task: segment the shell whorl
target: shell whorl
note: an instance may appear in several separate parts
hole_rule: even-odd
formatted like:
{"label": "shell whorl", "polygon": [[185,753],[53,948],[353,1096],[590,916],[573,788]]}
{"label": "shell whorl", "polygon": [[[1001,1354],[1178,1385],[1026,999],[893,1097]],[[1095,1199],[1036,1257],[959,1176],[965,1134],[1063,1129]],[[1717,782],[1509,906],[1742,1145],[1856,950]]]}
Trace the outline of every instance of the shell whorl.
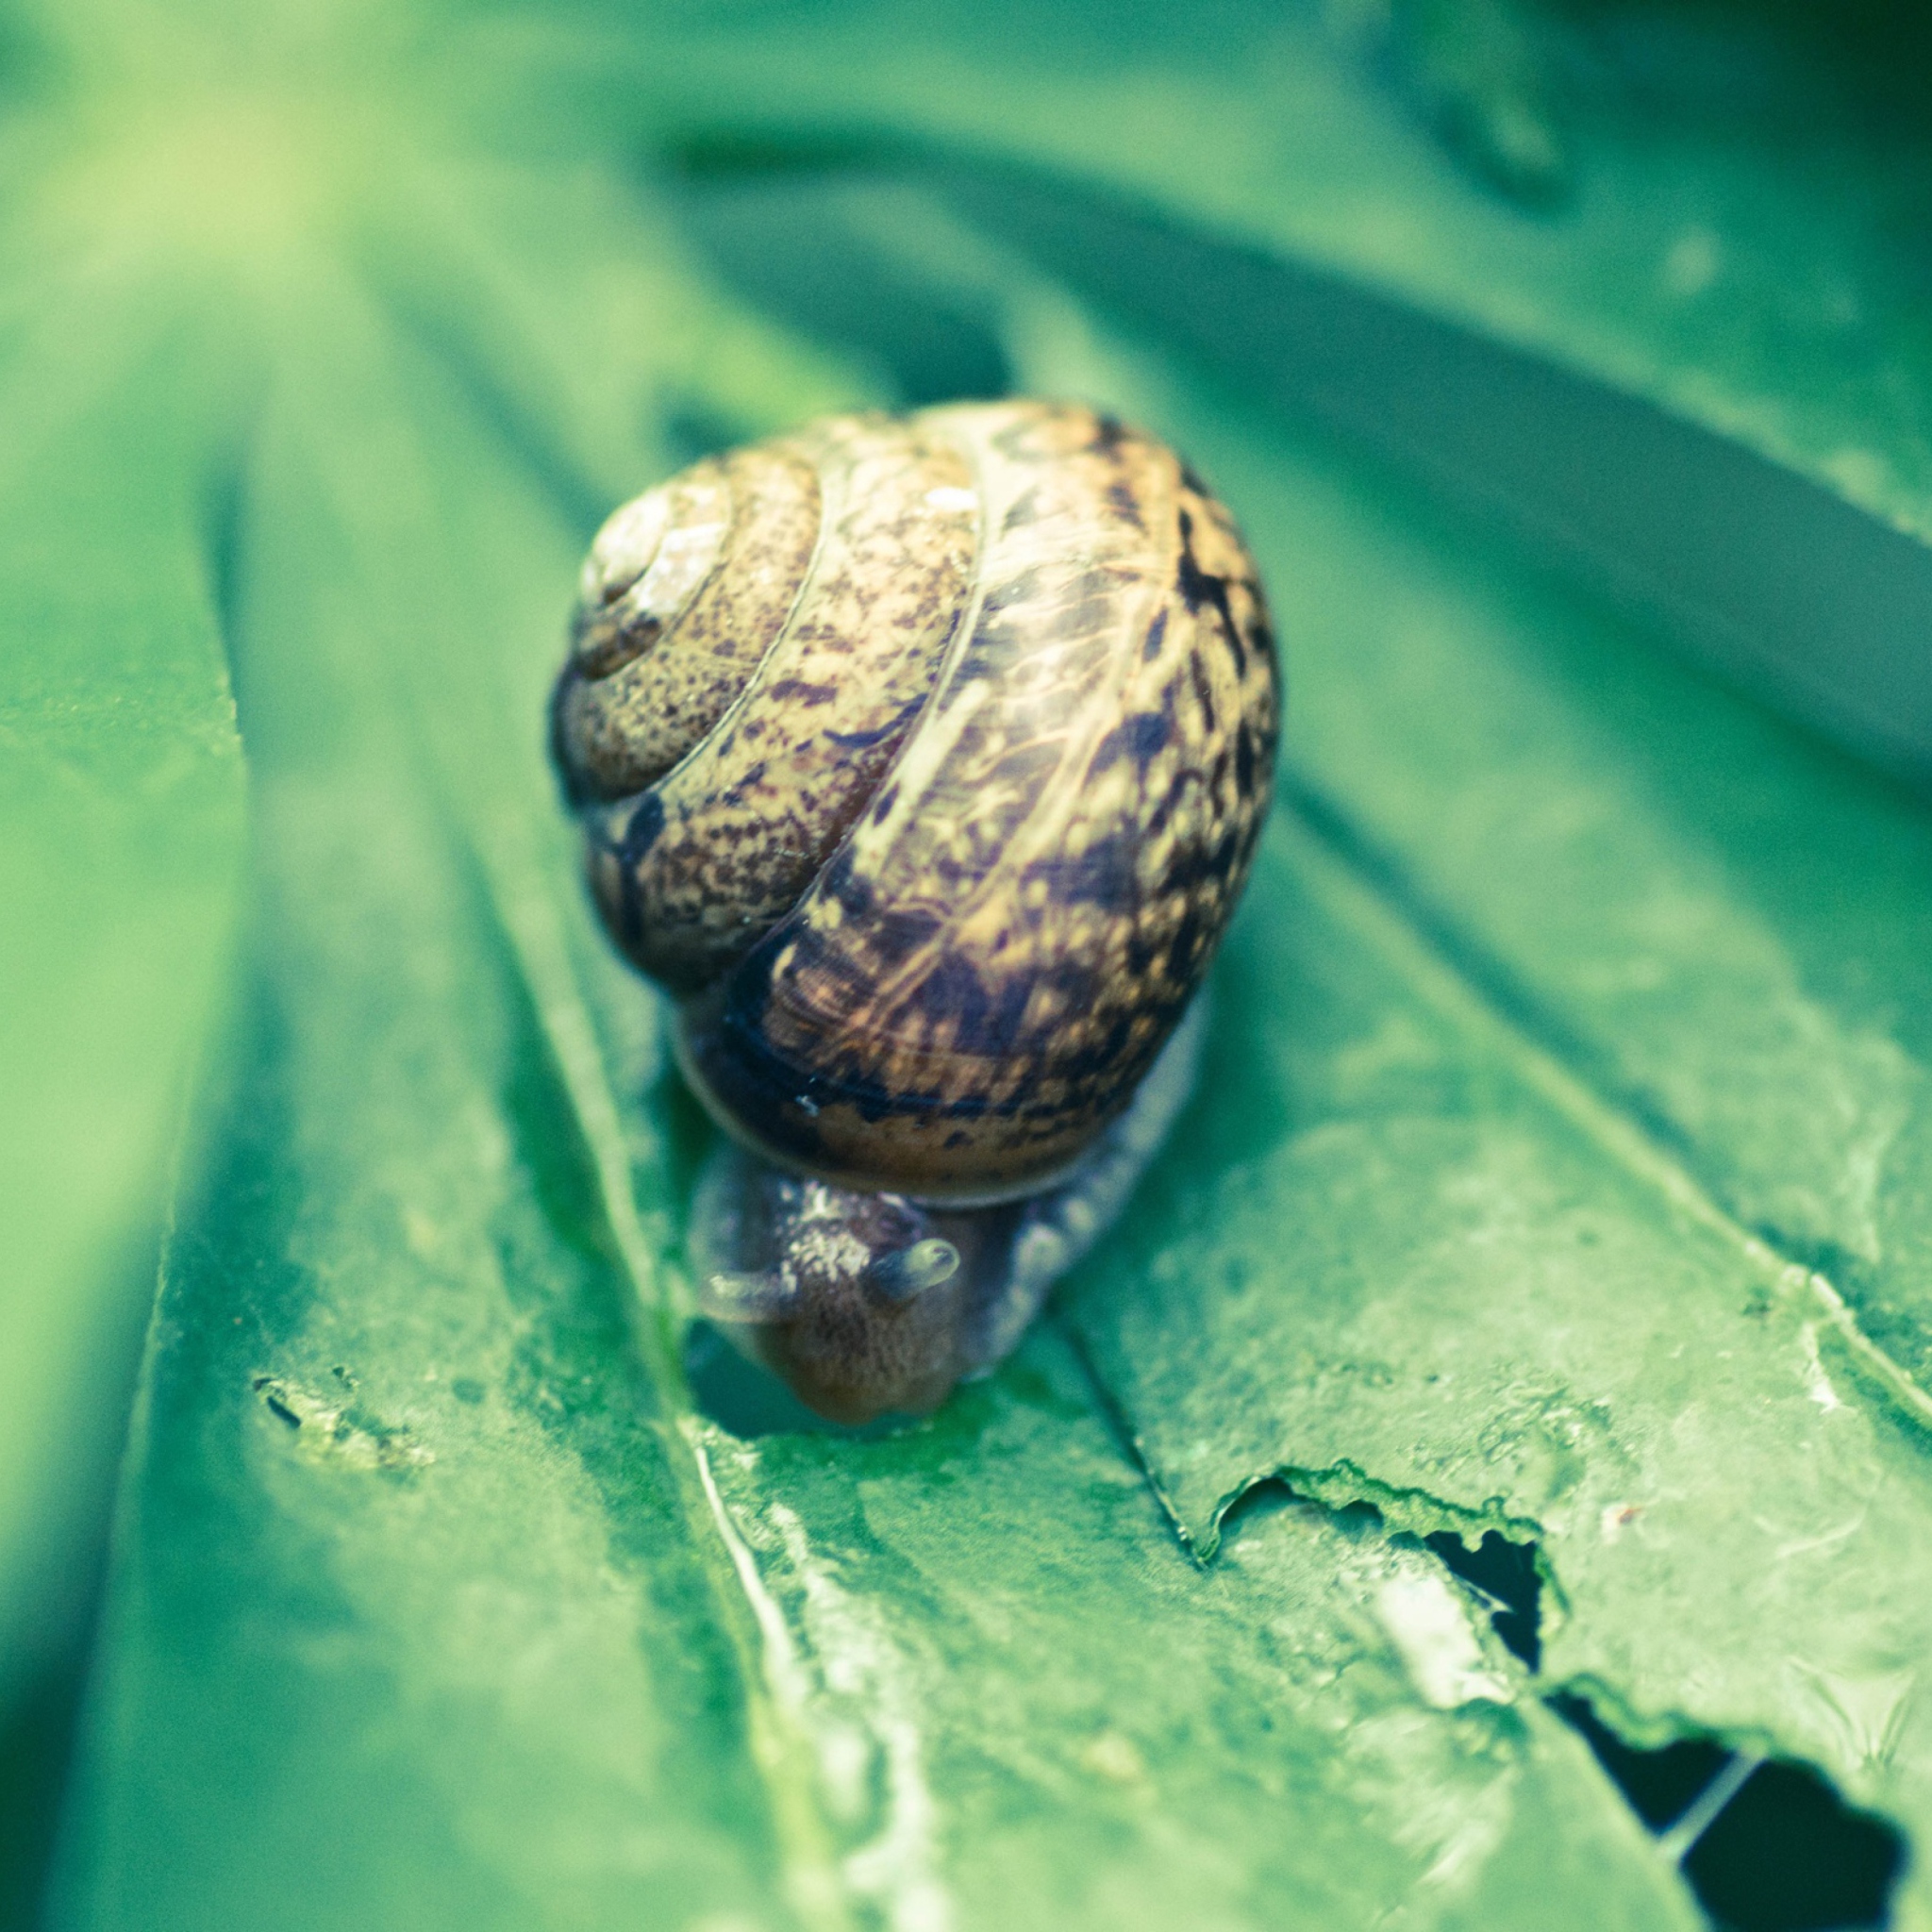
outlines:
{"label": "shell whorl", "polygon": [[627,957],[679,997],[679,1058],[707,1106],[737,1138],[781,1165],[858,1187],[952,1202],[1010,1198],[1050,1184],[1124,1108],[1198,984],[1232,911],[1267,811],[1278,708],[1274,648],[1256,570],[1229,515],[1163,444],[1080,406],[1015,402],[841,418],[697,465],[615,513],[592,545],[552,716],[555,754],[586,832],[589,877],[604,918]]}

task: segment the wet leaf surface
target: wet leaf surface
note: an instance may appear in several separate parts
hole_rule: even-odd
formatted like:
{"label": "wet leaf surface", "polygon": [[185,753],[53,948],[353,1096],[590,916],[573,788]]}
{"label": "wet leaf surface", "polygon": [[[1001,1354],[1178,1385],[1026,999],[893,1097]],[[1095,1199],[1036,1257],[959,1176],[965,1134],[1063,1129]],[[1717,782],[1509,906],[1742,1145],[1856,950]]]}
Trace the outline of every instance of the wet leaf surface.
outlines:
{"label": "wet leaf surface", "polygon": [[[1860,733],[1717,636],[1749,601],[1740,530],[1825,604],[1834,515],[1860,532],[1859,639],[1882,641],[1922,562],[1924,364],[1902,227],[1926,175],[1919,103],[1859,50],[1917,47],[1904,18],[1863,12],[1827,60],[1795,15],[1467,5],[1210,14],[1184,38],[1162,9],[936,18],[916,36],[857,6],[817,19],[429,8],[247,24],[196,8],[166,34],[119,7],[22,20],[3,138],[17,171],[0,239],[4,604],[20,639],[0,708],[7,898],[9,1296],[0,1528],[21,1740],[62,1761],[59,1654],[126,1407],[126,1358],[168,1223],[46,1912],[57,1926],[1175,1924],[1842,1924],[1932,1920],[1911,1851],[1932,1822],[1923,1671],[1927,1532],[1926,812],[1917,794],[1807,732]],[[1291,669],[1286,795],[1217,983],[1209,1061],[1186,1126],[1121,1227],[1012,1363],[917,1428],[875,1439],[724,1427],[686,1378],[681,1219],[704,1129],[666,1066],[656,1010],[596,936],[542,756],[542,705],[580,548],[610,503],[705,449],[825,408],[1008,387],[1093,395],[1175,437],[1238,508],[1268,572]],[[1736,499],[1688,542],[1631,508],[1674,412]],[[1501,386],[1452,423],[1391,351],[1447,326]],[[1547,473],[1605,518],[1582,539],[1524,509],[1566,424],[1616,442],[1624,460]],[[1370,349],[1297,386],[1310,289]],[[1537,356],[1570,386],[1536,415]]]}

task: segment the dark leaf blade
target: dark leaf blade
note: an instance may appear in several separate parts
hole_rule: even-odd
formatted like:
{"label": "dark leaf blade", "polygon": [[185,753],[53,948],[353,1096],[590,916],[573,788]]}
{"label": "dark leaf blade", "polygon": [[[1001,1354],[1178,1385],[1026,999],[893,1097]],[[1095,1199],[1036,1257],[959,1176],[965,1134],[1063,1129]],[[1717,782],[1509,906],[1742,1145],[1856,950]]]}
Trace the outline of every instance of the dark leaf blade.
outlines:
{"label": "dark leaf blade", "polygon": [[[853,0],[803,26],[711,19],[691,24],[632,80],[639,119],[683,137],[724,128],[703,146],[762,160],[950,146],[1074,175],[1227,242],[1318,265],[1658,405],[1817,481],[1888,524],[1932,535],[1926,402],[1902,372],[1918,366],[1920,293],[1908,246],[1928,171],[1916,49],[1924,26],[1913,8],[1882,3],[1825,31],[1797,8],[1745,7],[1663,14],[1637,7],[1510,8],[1547,69],[1568,76],[1567,162],[1574,192],[1540,218],[1445,154],[1355,24],[1375,18],[1312,5],[1218,7],[1182,37],[1157,12],[950,8],[908,41],[877,0]],[[1498,8],[1470,0],[1459,11],[1465,45]]]}
{"label": "dark leaf blade", "polygon": [[1924,788],[1932,773],[1932,558],[1924,542],[1847,504],[1839,494],[1672,412],[1309,265],[1220,242],[1072,183],[938,160],[931,171],[937,189],[976,223],[1030,253],[1084,295],[1212,368],[1251,401],[1337,433],[1634,609],[1690,656]]}
{"label": "dark leaf blade", "polygon": [[[1907,1017],[1924,950],[1924,824],[1911,804],[1671,665],[1604,611],[1529,575],[1541,562],[1403,493],[1378,504],[1379,485],[1269,430],[1241,406],[1098,361],[1087,380],[1178,436],[1240,503],[1269,567],[1291,663],[1291,744],[1307,774],[1291,782],[1322,827],[1428,934],[1448,980],[1466,971],[1524,1032],[1516,1047],[1592,1104],[1617,1153],[1675,1193],[1701,1174],[1742,1218],[1725,1236],[1747,1268],[1792,1284],[1818,1339],[1839,1336],[1874,1381],[1864,1399],[1922,1416],[1925,1400],[1901,1372],[1922,1360],[1915,1097],[1924,1084]],[[1240,1148],[1191,1142],[1216,1191],[1168,1247],[1169,1291],[1206,1270],[1205,1326],[1165,1324],[1163,1298],[1108,1374],[1168,1480],[1167,1428],[1195,1460],[1217,1435],[1227,1451],[1205,1511],[1279,1464],[1268,1433],[1306,1407],[1296,1372],[1347,1376],[1350,1352],[1304,1312],[1381,1267],[1406,1282],[1398,1228],[1454,1229],[1453,1180],[1533,1207],[1540,1191],[1529,1168],[1486,1169],[1480,1136],[1436,1149],[1349,1145],[1302,1187],[1278,1168],[1255,1177],[1250,1234],[1228,1236],[1225,1167]],[[1778,1692],[1783,1663],[1741,1651],[1770,1682],[1740,1686],[1729,1717],[1657,1681],[1624,1719],[1673,1709],[1694,1722],[1759,1727],[1844,1774],[1870,1766],[1871,1737],[1852,1735],[1838,1705]],[[1618,1668],[1640,1676],[1642,1606],[1694,1601],[1713,1621],[1680,1654],[1681,1684],[1706,1677],[1695,1657],[1753,1598],[1708,1596],[1714,1544],[1693,1534],[1694,1570],[1664,1564],[1618,1606],[1599,1595],[1593,1613],[1622,1635]],[[1397,1473],[1360,1459],[1341,1422],[1301,1478],[1336,1496],[1412,1488],[1477,1524],[1491,1488],[1431,1492],[1405,1435]],[[1297,1080],[1234,1071],[1214,1109],[1263,1147],[1296,1135]],[[1263,946],[1254,999],[1235,1024],[1285,1042],[1314,1027],[1280,945]],[[1830,1571],[1849,1593],[1805,1640],[1910,1652],[1911,1635],[1831,1631],[1832,1619],[1868,1590],[1885,1599],[1888,1537]],[[1540,1427],[1486,1383],[1459,1425],[1495,1456]],[[1299,1204],[1309,1217],[1309,1301],[1289,1292],[1269,1217]],[[1496,1261],[1498,1304],[1533,1335],[1541,1263],[1514,1248]],[[1480,1306],[1409,1307],[1418,1345],[1461,1350],[1480,1324]],[[1842,1699],[1904,1711],[1902,1682],[1887,1668]],[[1731,1493],[1746,1496],[1770,1457],[1740,1451]],[[1828,1490],[1805,1501],[1822,1536],[1840,1529]],[[1492,1338],[1503,1388],[1521,1351],[1513,1333]],[[1391,1417],[1428,1397],[1399,1373]],[[1560,1378],[1562,1337],[1542,1339],[1543,1374]],[[1742,1592],[1758,1558],[1740,1550],[1730,1573]],[[1541,1534],[1540,1507],[1526,1506],[1514,1534]],[[1618,1522],[1629,1499],[1606,1494],[1597,1505]],[[1697,1402],[1691,1380],[1658,1406]],[[1607,1473],[1576,1448],[1577,1476]]]}

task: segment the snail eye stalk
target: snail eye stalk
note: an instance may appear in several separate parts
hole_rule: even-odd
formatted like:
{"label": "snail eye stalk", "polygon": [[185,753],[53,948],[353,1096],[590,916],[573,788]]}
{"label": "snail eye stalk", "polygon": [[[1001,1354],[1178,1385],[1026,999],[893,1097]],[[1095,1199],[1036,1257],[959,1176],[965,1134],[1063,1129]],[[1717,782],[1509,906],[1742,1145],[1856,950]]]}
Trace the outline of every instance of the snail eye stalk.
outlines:
{"label": "snail eye stalk", "polygon": [[701,1311],[712,1321],[724,1324],[753,1324],[772,1322],[784,1317],[797,1298],[795,1288],[777,1273],[721,1271],[710,1274],[699,1290],[698,1301]]}
{"label": "snail eye stalk", "polygon": [[876,1291],[891,1302],[904,1302],[952,1278],[961,1262],[958,1249],[949,1241],[936,1237],[920,1241],[906,1249],[889,1252],[872,1262],[867,1276]]}

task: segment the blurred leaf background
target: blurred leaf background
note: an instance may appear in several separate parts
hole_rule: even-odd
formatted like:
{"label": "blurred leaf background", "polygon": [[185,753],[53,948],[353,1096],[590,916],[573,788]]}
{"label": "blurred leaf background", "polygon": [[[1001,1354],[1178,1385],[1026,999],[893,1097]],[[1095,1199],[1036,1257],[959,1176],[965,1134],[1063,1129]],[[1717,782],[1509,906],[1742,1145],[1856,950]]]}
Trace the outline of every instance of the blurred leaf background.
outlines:
{"label": "blurred leaf background", "polygon": [[[787,1927],[1932,1924],[1932,826],[1922,799],[1932,755],[1932,26],[1884,0],[1374,0],[1162,7],[179,5],[10,6],[0,29],[0,1908],[21,1924]],[[866,1441],[799,1430],[748,1402],[684,1316],[680,1216],[705,1128],[665,1065],[650,998],[609,960],[580,900],[540,728],[577,555],[611,505],[704,451],[827,410],[1012,390],[1088,396],[1180,442],[1246,524],[1276,602],[1291,690],[1282,808],[1219,975],[1208,1068],[1189,1120],[1128,1217],[1009,1365],[914,1430]]]}

